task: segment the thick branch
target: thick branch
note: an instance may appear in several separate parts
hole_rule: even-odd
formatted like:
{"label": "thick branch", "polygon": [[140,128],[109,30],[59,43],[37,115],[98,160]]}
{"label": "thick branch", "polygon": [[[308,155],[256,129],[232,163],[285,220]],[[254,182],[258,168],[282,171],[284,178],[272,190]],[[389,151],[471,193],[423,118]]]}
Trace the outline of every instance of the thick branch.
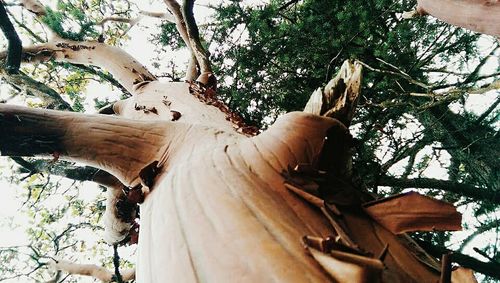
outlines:
{"label": "thick branch", "polygon": [[191,45],[189,39],[186,24],[184,18],[182,14],[180,5],[178,4],[176,0],[164,0],[164,1],[167,6],[169,10],[174,16],[177,30],[181,36],[184,42],[188,48],[192,51]]}
{"label": "thick branch", "polygon": [[0,127],[2,131],[0,138],[0,151],[2,155],[19,156],[49,155],[82,162],[110,173],[119,178],[121,182],[128,185],[138,180],[139,171],[154,160],[158,160],[161,156],[160,150],[161,146],[169,143],[166,134],[170,132],[168,138],[174,137],[175,129],[184,127],[165,122],[142,122],[101,115],[88,115],[48,110],[31,109],[23,107],[7,105],[0,105]]}
{"label": "thick branch", "polygon": [[200,67],[201,73],[212,73],[210,62],[208,58],[207,53],[201,43],[200,38],[198,27],[196,23],[195,18],[193,12],[194,0],[184,0],[182,13],[184,18],[186,22],[187,30],[191,47]]}
{"label": "thick branch", "polygon": [[[104,282],[116,282],[115,273],[103,267],[91,264],[78,264],[63,260],[58,260],[49,262],[49,266],[53,269],[62,271],[70,274],[77,275],[91,276]],[[123,280],[127,281],[135,279],[135,269],[128,269],[120,271]]]}
{"label": "thick branch", "polygon": [[5,66],[7,73],[12,74],[16,74],[19,70],[20,65],[21,61],[22,49],[22,43],[14,27],[10,21],[6,10],[3,5],[3,1],[0,1],[0,27],[8,42],[8,46],[7,55]]}
{"label": "thick branch", "polygon": [[407,188],[425,188],[438,189],[454,193],[475,199],[494,203],[495,204],[500,204],[500,193],[490,190],[476,187],[471,185],[444,180],[441,180],[429,178],[401,179],[389,176],[382,176],[379,180],[378,184],[382,186],[391,186]]}
{"label": "thick branch", "polygon": [[[129,92],[133,93],[149,82],[157,80],[146,68],[127,53],[120,48],[106,45],[98,42],[81,42],[60,39],[51,42],[30,47],[24,48],[22,59],[26,62],[40,62],[47,61],[52,59],[58,62],[67,62],[77,64],[92,65],[100,67],[109,71]],[[0,60],[6,57],[6,52],[0,52]]]}
{"label": "thick branch", "polygon": [[493,0],[488,0],[484,1],[480,0],[443,0],[439,1],[427,0],[418,0],[418,10],[420,14],[429,14],[441,20],[451,24],[463,27],[479,32],[496,36],[500,36],[500,2]]}

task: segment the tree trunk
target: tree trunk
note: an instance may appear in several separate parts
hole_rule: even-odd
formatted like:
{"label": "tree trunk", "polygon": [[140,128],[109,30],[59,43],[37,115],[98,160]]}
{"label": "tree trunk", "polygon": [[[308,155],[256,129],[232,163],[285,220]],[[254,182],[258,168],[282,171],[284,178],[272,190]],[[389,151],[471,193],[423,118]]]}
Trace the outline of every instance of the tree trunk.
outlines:
{"label": "tree trunk", "polygon": [[[339,149],[330,148],[328,152],[341,154],[329,156],[327,168],[338,168],[342,175],[349,175],[346,143],[351,138],[344,124],[337,120],[299,112],[285,115],[266,131],[254,137],[247,137],[233,115],[221,103],[206,96],[192,96],[192,85],[185,83],[160,83],[127,54],[99,43],[59,41],[25,49],[24,60],[56,60],[99,65],[110,70],[134,96],[115,104],[111,111],[120,116],[87,115],[0,105],[0,152],[4,155],[45,155],[82,162],[111,173],[126,186],[134,187],[142,183],[146,197],[141,209],[137,282],[272,282],[323,282],[327,281],[358,282],[436,282],[440,275],[431,259],[424,260],[431,268],[422,263],[422,251],[405,236],[398,237],[375,222],[362,211],[359,201],[337,207],[331,203],[318,209],[287,189],[285,173],[298,166],[325,162],[318,156],[324,153],[324,147],[342,145]],[[320,238],[335,237],[335,257],[300,243],[305,235]],[[349,92],[359,87],[359,70],[353,83],[341,81],[347,85],[341,90],[347,97],[337,93],[340,88],[332,87],[331,93],[342,96],[351,118],[357,100]],[[329,183],[348,199],[356,198],[358,192],[337,179]],[[335,216],[323,216],[326,210],[335,210]],[[144,177],[145,169],[152,170],[154,174]],[[344,112],[337,109],[333,115]]]}
{"label": "tree trunk", "polygon": [[[286,189],[282,172],[303,163],[312,163],[321,150],[327,130],[337,127],[339,133],[347,134],[345,127],[336,120],[303,113],[290,113],[281,118],[268,130],[255,137],[249,138],[212,127],[164,121],[136,121],[123,118],[29,109],[0,105],[2,135],[0,141],[2,155],[60,154],[62,158],[81,161],[112,173],[125,184],[132,186],[140,182],[139,171],[156,159],[164,164],[141,208],[141,222],[137,276],[138,282],[245,281],[325,282],[332,278],[305,252],[300,240],[305,234],[324,237],[334,234],[329,224],[319,211]],[[417,282],[434,282],[437,276],[418,262],[416,258],[399,243],[395,236],[358,212],[343,211],[348,231],[359,246],[373,255],[381,253],[387,243],[390,247],[382,277],[384,281]]]}

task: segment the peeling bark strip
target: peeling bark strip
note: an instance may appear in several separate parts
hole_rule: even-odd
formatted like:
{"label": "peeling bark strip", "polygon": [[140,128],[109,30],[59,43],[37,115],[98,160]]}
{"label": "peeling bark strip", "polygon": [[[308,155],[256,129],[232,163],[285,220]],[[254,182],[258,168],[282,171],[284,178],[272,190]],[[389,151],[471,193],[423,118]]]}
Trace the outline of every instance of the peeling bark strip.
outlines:
{"label": "peeling bark strip", "polygon": [[62,42],[60,43],[56,43],[56,45],[57,47],[71,49],[72,51],[89,50],[94,50],[95,48],[95,46],[89,46],[82,44],[71,44],[66,42]]}
{"label": "peeling bark strip", "polygon": [[[370,220],[369,216],[360,212],[358,204],[338,206],[333,205],[332,209],[328,209],[330,204],[326,201],[308,193],[311,180],[315,175],[316,180],[318,174],[314,172],[314,168],[307,166],[301,171],[298,166],[293,170],[289,170],[285,175],[288,181],[292,182],[296,185],[285,184],[286,187],[308,202],[319,208],[332,224],[333,236],[325,238],[314,236],[303,236],[302,241],[313,258],[338,282],[411,282],[436,282],[437,278],[435,271],[440,271],[438,263],[405,234],[398,236],[389,232]],[[400,271],[393,273],[393,261],[398,262],[410,278],[396,279],[396,274],[402,275]],[[426,203],[431,202],[433,206],[440,205],[457,212],[450,205],[426,197]],[[330,199],[329,195],[334,195],[339,186],[332,186],[323,197]],[[418,215],[426,221],[427,210]],[[375,201],[367,205],[376,205],[387,201]],[[410,259],[419,261],[418,265],[408,263]],[[420,274],[419,268],[426,271],[427,275]],[[441,220],[441,224],[447,225],[446,220]],[[356,195],[351,187],[350,195]],[[389,199],[398,199],[402,196],[395,196]],[[386,215],[389,219],[392,214]]]}
{"label": "peeling bark strip", "polygon": [[212,89],[208,89],[204,86],[196,82],[189,82],[189,90],[191,94],[197,98],[202,102],[208,105],[212,105],[218,109],[226,115],[226,120],[230,121],[235,129],[239,132],[244,134],[248,136],[256,136],[259,132],[259,128],[252,126],[248,126],[243,120],[240,115],[230,110],[228,106],[223,102],[219,100],[215,97],[215,93]]}

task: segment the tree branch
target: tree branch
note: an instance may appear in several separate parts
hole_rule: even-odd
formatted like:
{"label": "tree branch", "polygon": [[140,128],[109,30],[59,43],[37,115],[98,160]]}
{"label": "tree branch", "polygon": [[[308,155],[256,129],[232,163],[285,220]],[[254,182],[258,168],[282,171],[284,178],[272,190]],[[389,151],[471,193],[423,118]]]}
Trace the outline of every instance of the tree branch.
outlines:
{"label": "tree branch", "polygon": [[18,73],[21,61],[22,49],[22,43],[14,27],[10,21],[5,8],[3,5],[3,1],[0,1],[0,27],[8,42],[7,58],[6,59],[5,68],[8,74],[14,74]]}
{"label": "tree branch", "polygon": [[479,32],[496,36],[500,36],[500,27],[499,23],[500,15],[500,4],[496,1],[482,1],[460,0],[443,0],[439,1],[427,0],[418,0],[418,5],[417,9],[420,14],[429,14],[441,20],[451,24],[463,27]]}
{"label": "tree branch", "polygon": [[451,253],[451,260],[466,268],[470,268],[476,271],[485,275],[500,279],[500,268],[499,264],[491,262],[487,263],[480,261],[474,258],[452,250],[439,246],[434,245],[428,242],[417,239],[415,241],[426,251],[433,256],[437,258],[441,258],[442,254]]}
{"label": "tree branch", "polygon": [[462,242],[460,249],[461,250],[468,244],[477,236],[483,233],[492,229],[498,228],[500,225],[500,219],[496,219],[489,222],[478,227],[476,231],[475,231],[464,240]]}
{"label": "tree branch", "polygon": [[474,123],[475,125],[479,125],[487,116],[493,112],[500,103],[500,97],[493,103],[492,104],[483,114],[482,113]]}
{"label": "tree branch", "polygon": [[180,6],[177,2],[176,0],[164,0],[164,1],[168,8],[170,12],[174,15],[175,19],[175,22],[177,30],[181,36],[181,37],[186,45],[193,54],[194,55],[190,42],[186,25],[185,20],[181,11],[181,7]]}
{"label": "tree branch", "polygon": [[406,188],[423,188],[438,189],[479,200],[490,202],[496,204],[500,204],[500,193],[490,190],[476,187],[472,185],[443,180],[427,178],[401,179],[389,176],[381,176],[377,183],[382,186],[390,186]]}
{"label": "tree branch", "polygon": [[423,83],[412,78],[408,75],[407,74],[400,71],[401,70],[396,71],[384,70],[372,67],[365,63],[361,61],[357,60],[358,63],[365,67],[369,70],[377,72],[384,74],[394,75],[403,78],[409,82],[413,84],[421,87],[425,89],[429,89],[429,86]]}
{"label": "tree branch", "polygon": [[[117,177],[122,183],[129,185],[134,181],[138,181],[139,171],[154,160],[159,160],[162,154],[158,151],[169,139],[175,137],[174,132],[183,133],[179,130],[184,125],[165,122],[142,122],[101,115],[85,115],[78,113],[61,112],[49,110],[32,109],[23,107],[0,104],[0,126],[3,130],[0,139],[0,151],[2,155],[15,156],[54,156],[82,162],[110,173]],[[169,136],[165,136],[169,132]]]}
{"label": "tree branch", "polygon": [[187,31],[191,47],[200,67],[200,73],[212,73],[210,62],[208,58],[207,53],[201,43],[200,38],[199,32],[193,12],[194,0],[184,0],[182,13],[184,18],[186,22]]}
{"label": "tree branch", "polygon": [[[54,41],[29,47],[23,49],[23,53],[22,60],[26,62],[44,62],[50,60],[54,60],[58,62],[67,62],[77,64],[94,65],[107,70],[126,88],[128,92],[133,93],[148,83],[156,80],[155,76],[150,73],[143,65],[139,63],[131,56],[120,48],[111,46],[97,42],[81,42],[59,39]],[[0,61],[6,57],[6,52],[0,52]]]}
{"label": "tree branch", "polygon": [[[115,273],[103,267],[91,264],[80,264],[74,263],[64,260],[51,260],[48,264],[51,268],[55,270],[59,270],[70,274],[77,275],[91,276],[104,282],[116,282]],[[127,281],[135,279],[135,269],[127,269],[120,272],[124,281]]]}
{"label": "tree branch", "polygon": [[33,79],[24,73],[19,71],[17,74],[4,74],[0,68],[0,76],[2,76],[6,82],[12,85],[21,90],[27,95],[37,97],[41,99],[45,103],[45,107],[49,109],[66,110],[73,111],[69,103],[64,100],[56,91],[44,84]]}
{"label": "tree branch", "polygon": [[[120,83],[128,92],[133,93],[150,82],[157,80],[143,65],[139,63],[131,56],[120,48],[106,45],[102,43],[86,41],[82,42],[62,39],[55,34],[53,39],[46,43],[29,47],[23,49],[23,53],[22,60],[26,62],[41,62],[51,60],[58,62],[67,62],[75,64],[93,65],[108,70]],[[46,15],[45,7],[37,0],[22,0],[22,5],[27,9],[38,17]],[[0,61],[6,57],[6,52],[0,52]]]}

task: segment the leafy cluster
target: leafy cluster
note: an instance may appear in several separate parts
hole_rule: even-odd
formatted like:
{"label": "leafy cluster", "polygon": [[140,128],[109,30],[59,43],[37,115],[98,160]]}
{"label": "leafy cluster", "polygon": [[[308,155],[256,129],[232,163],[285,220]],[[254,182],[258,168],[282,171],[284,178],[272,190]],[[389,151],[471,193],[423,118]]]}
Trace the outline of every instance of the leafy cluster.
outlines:
{"label": "leafy cluster", "polygon": [[76,6],[70,2],[67,2],[59,0],[57,3],[57,10],[54,10],[49,7],[46,8],[46,14],[41,20],[52,29],[58,35],[63,38],[78,41],[82,41],[87,38],[96,38],[99,34],[96,30],[93,22],[89,20],[85,14],[85,10],[80,7]]}

